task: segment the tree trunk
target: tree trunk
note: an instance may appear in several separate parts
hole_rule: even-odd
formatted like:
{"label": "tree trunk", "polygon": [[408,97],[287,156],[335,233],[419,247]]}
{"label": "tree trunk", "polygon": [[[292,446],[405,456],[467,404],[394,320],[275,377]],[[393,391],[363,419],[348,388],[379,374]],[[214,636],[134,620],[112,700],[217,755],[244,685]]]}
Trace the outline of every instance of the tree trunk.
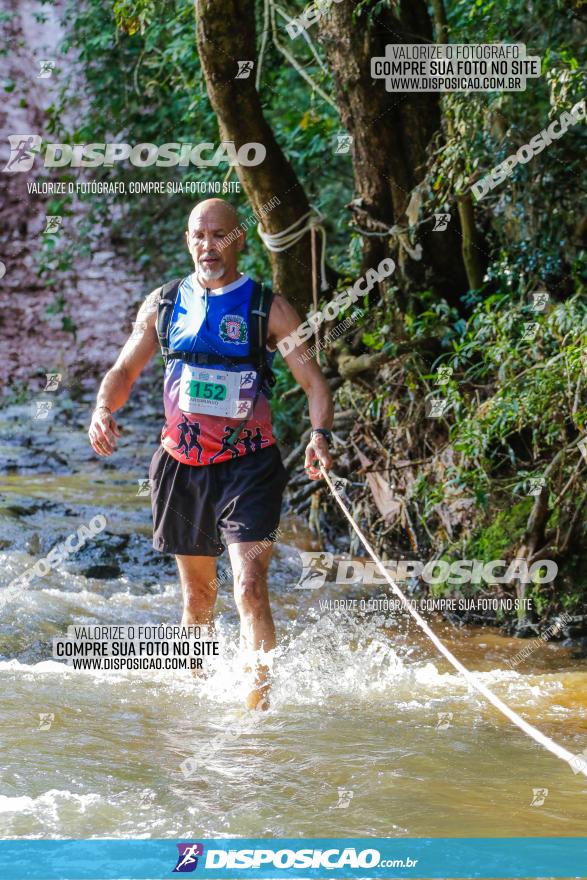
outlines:
{"label": "tree trunk", "polygon": [[[546,523],[550,512],[548,506],[548,489],[544,487],[536,497],[519,547],[516,553],[516,559],[523,559],[531,566],[533,558],[544,541]],[[523,604],[526,597],[527,585],[523,580],[517,579],[515,580],[517,598],[522,601],[522,607],[518,611],[518,618],[522,620],[528,616]]]}
{"label": "tree trunk", "polygon": [[[256,86],[254,70],[247,78],[236,79],[239,60],[257,61],[254,0],[195,0],[197,44],[210,100],[218,119],[222,140],[234,142],[237,150],[245,143],[254,142],[264,145],[267,152],[265,160],[256,167],[236,166],[236,171],[253,208],[258,215],[263,204],[277,196],[281,202],[263,219],[263,229],[272,234],[282,231],[301,218],[310,208],[303,187],[277,142],[264,116]],[[283,253],[271,254],[274,288],[304,313],[312,302],[310,236],[308,232],[299,242]]]}
{"label": "tree trunk", "polygon": [[[471,193],[467,192],[456,196],[458,212],[462,235],[461,252],[469,286],[472,290],[479,288],[483,282],[485,263],[484,255],[479,245],[479,237],[475,223],[474,210]],[[437,43],[448,44],[448,24],[443,0],[432,0]],[[454,138],[454,128],[451,117],[447,114],[446,123],[449,137]]]}
{"label": "tree trunk", "polygon": [[[440,128],[440,110],[438,94],[430,93],[391,93],[386,91],[384,81],[371,79],[371,57],[385,55],[385,44],[432,42],[432,27],[424,0],[403,0],[393,9],[385,9],[372,19],[364,12],[355,20],[353,16],[360,3],[348,2],[333,5],[319,21],[320,36],[336,85],[336,99],[344,126],[353,137],[353,162],[358,212],[390,227],[395,223],[407,225],[404,214],[412,192],[425,176],[431,141]],[[433,233],[429,224],[421,228],[419,238],[422,245],[422,259],[417,261],[408,256],[396,239],[391,238],[391,250],[404,281],[415,289],[430,287],[452,304],[458,305],[460,296],[468,287],[460,246],[460,231],[453,221],[446,231]],[[385,237],[364,237],[364,267],[375,266],[390,250],[390,239]]]}
{"label": "tree trunk", "polygon": [[457,196],[457,206],[462,233],[461,251],[470,289],[479,289],[483,282],[485,261],[483,252],[479,246],[479,236],[476,228],[474,216],[474,209],[471,194],[468,192]]}

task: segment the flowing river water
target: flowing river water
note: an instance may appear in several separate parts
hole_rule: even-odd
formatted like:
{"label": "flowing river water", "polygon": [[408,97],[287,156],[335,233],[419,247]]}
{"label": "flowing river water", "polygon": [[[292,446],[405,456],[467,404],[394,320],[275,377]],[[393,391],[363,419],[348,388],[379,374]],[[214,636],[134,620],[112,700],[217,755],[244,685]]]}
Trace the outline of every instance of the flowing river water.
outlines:
{"label": "flowing river water", "polygon": [[[0,665],[2,773],[0,779],[0,838],[285,836],[289,837],[584,836],[587,780],[532,742],[464,684],[404,614],[353,614],[321,610],[319,600],[349,597],[351,588],[327,584],[318,591],[294,590],[301,568],[298,550],[313,547],[303,523],[286,519],[271,571],[271,593],[279,640],[271,708],[265,713],[245,713],[237,652],[238,623],[229,584],[221,588],[217,609],[220,654],[207,681],[195,681],[188,672],[78,672],[51,658],[51,639],[73,624],[154,624],[179,622],[179,588],[173,560],[151,549],[149,497],[137,493],[157,443],[157,413],[143,402],[127,407],[121,449],[108,461],[96,459],[86,440],[88,405],[64,408],[45,421],[30,419],[30,403],[6,407],[0,423],[0,453],[3,463],[1,524]],[[512,671],[506,661],[528,644],[486,628],[456,628],[439,617],[431,621],[457,657],[525,718],[576,754],[587,748],[587,673],[584,662],[558,643],[540,643],[530,658]],[[23,587],[11,586],[12,580],[98,513],[106,517],[108,526],[67,561]],[[191,757],[195,771],[187,778],[181,767]],[[367,597],[367,588],[356,587],[351,595]]]}

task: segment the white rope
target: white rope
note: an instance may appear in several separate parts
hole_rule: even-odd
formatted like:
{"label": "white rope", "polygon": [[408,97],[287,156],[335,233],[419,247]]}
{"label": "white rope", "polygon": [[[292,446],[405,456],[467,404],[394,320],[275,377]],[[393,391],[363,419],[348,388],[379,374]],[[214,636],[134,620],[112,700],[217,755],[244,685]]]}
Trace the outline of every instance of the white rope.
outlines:
{"label": "white rope", "polygon": [[[316,92],[338,112],[337,106],[334,100],[319,86],[314,81],[298,63],[292,55],[277,38],[277,26],[275,18],[276,8],[272,2],[270,6],[272,34],[273,43],[278,51],[282,53],[289,62],[306,81],[311,86],[312,90]],[[284,14],[279,10],[282,15]]]}
{"label": "white rope", "polygon": [[490,690],[458,660],[436,635],[422,617],[411,605],[402,591],[395,583],[377,556],[342,500],[325,469],[321,466],[321,472],[340,507],[382,575],[387,581],[406,609],[437,648],[457,671],[461,673],[468,683],[478,691],[513,723],[529,736],[557,757],[569,764],[574,772],[580,772],[587,777],[587,762],[583,762],[583,766],[578,766],[577,756],[555,742],[523,719]]}
{"label": "white rope", "polygon": [[[328,74],[328,69],[316,50],[314,45],[305,28],[302,28],[301,35],[308,45],[316,61],[322,69],[325,74]],[[295,20],[284,10],[272,0],[271,4],[275,11],[285,19],[288,23],[288,24]]]}
{"label": "white rope", "polygon": [[[256,91],[260,89],[262,69],[269,30],[271,30],[272,39],[276,48],[285,55],[295,68],[306,80],[310,84],[311,88],[319,93],[323,99],[329,102],[336,109],[335,103],[312,79],[297,63],[293,57],[287,53],[277,39],[277,25],[275,19],[275,12],[282,16],[289,24],[295,20],[272,0],[264,0],[263,27],[257,67],[256,82]],[[301,33],[313,54],[314,58],[325,74],[328,74],[328,68],[320,57],[306,31],[302,29]],[[271,21],[271,28],[268,26]]]}
{"label": "white rope", "polygon": [[274,253],[282,253],[296,244],[313,228],[320,232],[322,240],[320,266],[321,282],[321,291],[326,291],[328,287],[325,264],[326,260],[326,231],[322,224],[323,216],[317,209],[312,206],[310,210],[287,228],[277,233],[269,233],[264,231],[261,222],[257,227],[257,232],[268,250]]}

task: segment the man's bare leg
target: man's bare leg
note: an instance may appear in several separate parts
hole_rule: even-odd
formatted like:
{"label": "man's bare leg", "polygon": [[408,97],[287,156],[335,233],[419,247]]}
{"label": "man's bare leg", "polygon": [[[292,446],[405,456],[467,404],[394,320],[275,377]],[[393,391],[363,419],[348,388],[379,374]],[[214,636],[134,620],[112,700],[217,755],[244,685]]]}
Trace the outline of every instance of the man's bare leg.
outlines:
{"label": "man's bare leg", "polygon": [[[181,625],[198,625],[206,629],[202,636],[214,637],[214,607],[217,596],[216,561],[214,557],[200,556],[177,555],[176,560],[179,572],[182,590],[183,606]],[[193,670],[194,677],[202,674],[200,670]]]}
{"label": "man's bare leg", "polygon": [[[275,630],[269,601],[267,577],[273,546],[260,541],[228,544],[228,549],[233,573],[235,599],[241,622],[241,646],[245,651],[268,652],[275,647]],[[247,707],[252,708],[268,708],[269,670],[265,664],[258,662],[255,671],[255,683],[253,689],[247,696]]]}

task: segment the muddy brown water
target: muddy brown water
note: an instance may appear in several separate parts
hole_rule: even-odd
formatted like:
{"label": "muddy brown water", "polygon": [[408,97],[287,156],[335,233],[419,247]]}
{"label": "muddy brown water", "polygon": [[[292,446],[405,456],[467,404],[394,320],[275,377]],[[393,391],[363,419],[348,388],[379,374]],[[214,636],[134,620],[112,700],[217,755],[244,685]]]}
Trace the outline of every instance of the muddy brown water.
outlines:
{"label": "muddy brown water", "polygon": [[[299,550],[314,546],[303,521],[286,518],[271,570],[271,595],[280,644],[275,654],[272,705],[268,713],[249,715],[242,709],[245,684],[237,651],[238,622],[228,582],[221,590],[217,608],[220,653],[206,682],[195,682],[188,672],[79,672],[51,658],[51,639],[73,624],[176,623],[179,615],[179,589],[173,561],[151,549],[149,498],[137,494],[158,439],[157,405],[138,400],[126,409],[125,434],[115,458],[106,462],[94,456],[85,439],[88,402],[56,413],[51,424],[33,423],[25,404],[5,408],[0,421],[1,495],[0,733],[4,766],[0,786],[0,837],[354,836],[584,836],[587,781],[531,741],[466,686],[403,614],[359,614],[320,610],[325,599],[368,596],[365,588],[325,584],[318,592],[295,589],[301,570]],[[527,643],[485,628],[454,627],[437,616],[433,625],[458,658],[522,716],[576,754],[587,748],[587,674],[584,664],[558,643],[543,643],[514,671],[506,663]],[[15,588],[11,581],[79,527],[101,513],[107,528],[47,574]],[[189,758],[194,773],[187,779],[182,767]]]}

